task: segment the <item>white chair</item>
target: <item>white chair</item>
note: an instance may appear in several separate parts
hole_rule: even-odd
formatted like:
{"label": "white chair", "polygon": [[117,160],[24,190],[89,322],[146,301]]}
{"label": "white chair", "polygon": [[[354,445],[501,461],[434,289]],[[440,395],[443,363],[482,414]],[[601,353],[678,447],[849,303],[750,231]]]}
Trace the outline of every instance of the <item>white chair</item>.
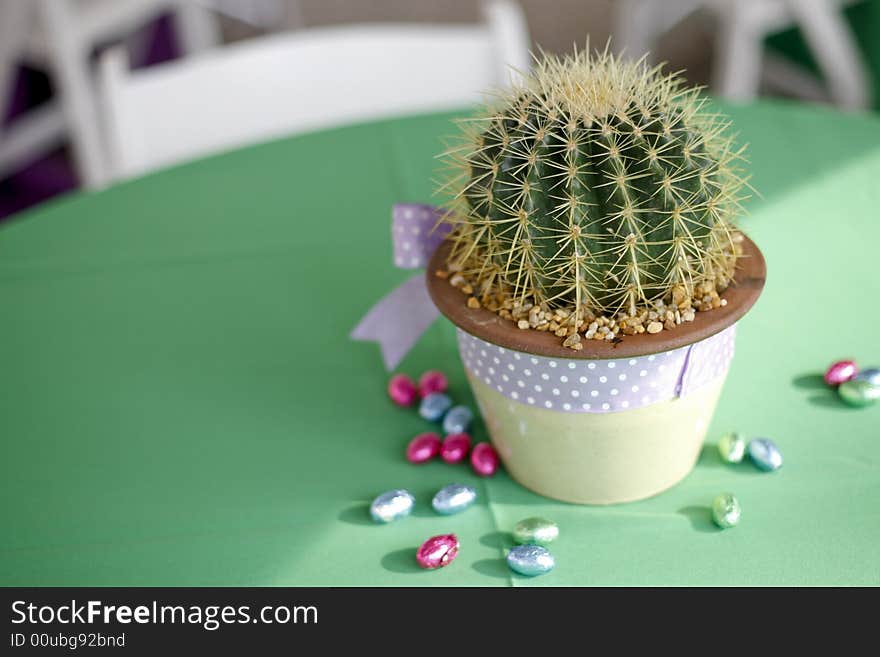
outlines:
{"label": "white chair", "polygon": [[219,37],[216,21],[210,13],[191,0],[0,0],[0,115],[7,109],[14,71],[21,60],[47,70],[54,85],[57,102],[50,102],[18,118],[6,131],[0,132],[0,178],[59,144],[67,134],[71,140],[76,171],[81,181],[89,187],[98,187],[104,180],[103,148],[95,100],[94,80],[89,60],[96,47],[124,37],[162,13],[171,12],[186,52],[198,51],[216,43]]}
{"label": "white chair", "polygon": [[493,0],[483,4],[485,23],[478,25],[408,25],[370,24],[313,29],[250,40],[198,57],[131,72],[121,51],[106,52],[100,64],[110,165],[114,178],[125,178],[179,162],[246,144],[301,132],[396,115],[461,107],[481,100],[481,90],[507,85],[513,74],[508,66],[527,71],[530,62],[528,33],[520,7],[509,0]]}
{"label": "white chair", "polygon": [[[757,96],[762,79],[781,90],[806,99],[833,103],[844,109],[866,109],[871,101],[870,79],[852,34],[843,18],[841,8],[854,0],[618,0],[615,6],[615,46],[636,57],[650,51],[660,36],[698,8],[709,9],[718,20],[719,33],[711,86],[720,96],[739,101],[751,100]],[[764,40],[771,34],[794,26],[800,29],[822,73],[823,81],[784,58],[764,52]]]}

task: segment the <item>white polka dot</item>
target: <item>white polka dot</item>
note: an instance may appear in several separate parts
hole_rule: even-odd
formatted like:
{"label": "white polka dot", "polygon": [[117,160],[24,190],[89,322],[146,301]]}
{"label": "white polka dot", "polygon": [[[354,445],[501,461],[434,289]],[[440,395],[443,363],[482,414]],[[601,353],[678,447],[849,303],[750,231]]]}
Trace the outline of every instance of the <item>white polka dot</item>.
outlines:
{"label": "white polka dot", "polygon": [[589,403],[583,403],[582,406],[583,410],[590,410],[591,406],[591,404]]}
{"label": "white polka dot", "polygon": [[649,385],[650,385],[651,388],[656,388],[657,386],[657,382],[655,381],[651,381]]}
{"label": "white polka dot", "polygon": [[597,390],[592,390],[590,393],[592,397],[596,397],[599,395],[599,391]]}
{"label": "white polka dot", "polygon": [[606,383],[607,381],[607,377],[605,376],[601,376],[600,375],[599,380],[602,383]]}
{"label": "white polka dot", "polygon": [[515,360],[521,360],[521,355],[518,353],[513,353]]}
{"label": "white polka dot", "polygon": [[637,385],[635,385],[631,387],[632,392],[638,392],[639,388],[639,386]]}
{"label": "white polka dot", "polygon": [[552,360],[550,361],[549,362],[549,366],[553,368],[557,367],[557,362]]}
{"label": "white polka dot", "polygon": [[544,404],[546,408],[552,408],[552,402],[548,400],[544,402]]}
{"label": "white polka dot", "polygon": [[610,394],[613,396],[615,396],[619,394],[619,393],[618,389],[614,388],[610,390]]}
{"label": "white polka dot", "polygon": [[525,383],[521,380],[519,380],[516,382],[518,387],[525,387]]}
{"label": "white polka dot", "polygon": [[483,366],[483,361],[480,359],[479,359],[476,361],[479,366]]}
{"label": "white polka dot", "polygon": [[536,358],[532,358],[530,359],[533,365],[537,365],[539,361]]}
{"label": "white polka dot", "polygon": [[535,402],[535,399],[532,397],[528,397],[527,399],[527,403],[532,404],[536,403]]}
{"label": "white polka dot", "polygon": [[557,396],[560,394],[560,390],[558,388],[554,388],[552,391],[553,394]]}
{"label": "white polka dot", "polygon": [[576,398],[579,397],[579,393],[580,394],[578,390],[572,390],[571,392],[571,396]]}
{"label": "white polka dot", "polygon": [[527,369],[524,369],[523,372],[526,376],[531,376],[532,373],[531,370]]}
{"label": "white polka dot", "polygon": [[620,402],[621,407],[624,408],[628,408],[629,406],[629,402],[625,400],[624,400]]}
{"label": "white polka dot", "polygon": [[515,370],[515,366],[511,363],[509,365],[508,363],[508,368],[510,371],[514,371]]}
{"label": "white polka dot", "polygon": [[629,361],[629,365],[633,366],[637,364],[637,359],[630,359]]}
{"label": "white polka dot", "polygon": [[574,369],[576,368],[576,364],[573,362],[569,362],[568,365],[569,369]]}
{"label": "white polka dot", "polygon": [[627,377],[626,378],[626,374],[620,374],[618,378],[621,381],[625,381]]}
{"label": "white polka dot", "polygon": [[411,250],[411,243],[409,242],[403,242],[401,246],[404,251],[408,251]]}
{"label": "white polka dot", "polygon": [[493,362],[496,364],[500,364],[500,361],[498,357],[493,357]]}
{"label": "white polka dot", "polygon": [[655,356],[654,355],[650,355],[649,357],[648,355],[648,361],[653,361],[655,360]]}
{"label": "white polka dot", "polygon": [[512,391],[510,394],[511,398],[515,400],[519,399],[519,395],[516,391]]}
{"label": "white polka dot", "polygon": [[639,374],[641,376],[639,377],[644,377],[647,375],[647,371],[645,370],[641,370]]}
{"label": "white polka dot", "polygon": [[560,381],[563,383],[567,383],[568,381],[568,377],[564,375],[560,376]]}
{"label": "white polka dot", "polygon": [[650,397],[646,396],[642,398],[642,403],[644,404],[648,404],[650,401]]}
{"label": "white polka dot", "polygon": [[534,389],[536,392],[540,392],[542,391],[542,387],[540,385],[536,385],[535,384]]}
{"label": "white polka dot", "polygon": [[489,377],[485,377],[484,380],[485,383],[487,384],[491,384],[491,379]]}
{"label": "white polka dot", "polygon": [[485,350],[481,350],[481,352],[480,352],[483,357],[486,357],[487,355]]}
{"label": "white polka dot", "polygon": [[665,365],[660,364],[658,370],[661,372],[665,370]]}
{"label": "white polka dot", "polygon": [[504,375],[503,373],[502,378],[505,382],[509,381],[509,377],[505,374]]}
{"label": "white polka dot", "polygon": [[476,376],[480,376],[480,370],[478,369],[474,369],[473,372]]}
{"label": "white polka dot", "polygon": [[609,369],[613,369],[617,366],[616,365],[614,361],[610,361],[606,364]]}
{"label": "white polka dot", "polygon": [[602,404],[602,408],[603,410],[607,410],[611,407],[610,406],[607,402]]}
{"label": "white polka dot", "polygon": [[587,383],[588,380],[586,376],[581,376],[578,380],[582,383]]}
{"label": "white polka dot", "polygon": [[571,410],[571,405],[568,403],[564,403],[563,405],[563,409],[567,411]]}
{"label": "white polka dot", "polygon": [[503,392],[502,386],[499,385],[495,387],[498,391],[499,392]]}
{"label": "white polka dot", "polygon": [[495,373],[495,369],[491,367],[487,369],[490,375],[494,375]]}
{"label": "white polka dot", "polygon": [[595,363],[591,362],[587,365],[590,370],[595,369],[596,365]]}
{"label": "white polka dot", "polygon": [[549,374],[546,373],[542,373],[540,377],[544,380],[549,380]]}
{"label": "white polka dot", "polygon": [[499,353],[501,353],[501,354],[505,353],[505,349],[504,348],[499,346],[498,349]]}

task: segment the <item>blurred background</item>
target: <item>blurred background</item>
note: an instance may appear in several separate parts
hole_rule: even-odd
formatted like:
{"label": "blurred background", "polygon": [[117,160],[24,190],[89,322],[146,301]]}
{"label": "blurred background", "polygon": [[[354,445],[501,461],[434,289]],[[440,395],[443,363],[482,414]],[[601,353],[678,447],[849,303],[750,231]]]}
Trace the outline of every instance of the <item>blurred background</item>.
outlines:
{"label": "blurred background", "polygon": [[[81,187],[97,189],[122,179],[217,150],[301,130],[325,127],[328,122],[314,121],[239,135],[235,139],[169,151],[150,160],[147,152],[157,139],[138,127],[144,116],[167,125],[180,113],[211,114],[199,102],[216,104],[216,92],[233,104],[252,91],[241,79],[266,75],[264,85],[273,85],[265,68],[280,76],[302,76],[300,90],[309,88],[309,74],[329,79],[345,65],[322,52],[322,38],[337,49],[366,36],[356,26],[384,24],[389,35],[418,26],[411,38],[425,38],[434,27],[484,25],[505,48],[500,59],[522,66],[523,50],[539,48],[556,54],[572,50],[572,44],[602,46],[611,38],[612,49],[637,57],[650,50],[650,60],[684,72],[689,81],[707,86],[711,93],[734,102],[751,102],[760,97],[786,98],[788,102],[824,103],[844,111],[871,112],[879,108],[876,90],[880,76],[880,0],[442,0],[0,0],[0,220],[61,193]],[[382,115],[376,108],[341,116],[341,122]],[[285,61],[284,52],[298,52],[306,61]],[[260,59],[264,44],[272,44],[274,56]],[[257,121],[263,120],[244,105],[241,111]],[[333,32],[338,25],[354,28],[347,32]],[[288,41],[301,50],[284,50]],[[327,92],[326,103],[340,102]],[[273,102],[260,97],[259,107]]]}

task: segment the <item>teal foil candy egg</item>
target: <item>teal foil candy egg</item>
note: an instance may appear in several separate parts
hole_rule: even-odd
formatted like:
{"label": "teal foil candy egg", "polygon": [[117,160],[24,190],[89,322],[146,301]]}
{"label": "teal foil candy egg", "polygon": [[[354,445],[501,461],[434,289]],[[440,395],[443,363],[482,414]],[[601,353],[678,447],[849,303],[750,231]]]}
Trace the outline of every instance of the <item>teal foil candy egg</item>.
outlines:
{"label": "teal foil candy egg", "polygon": [[539,517],[532,517],[519,521],[515,526],[513,532],[513,537],[516,543],[521,544],[544,545],[548,544],[555,540],[559,534],[559,530],[557,524],[547,519]]}
{"label": "teal foil candy egg", "polygon": [[432,505],[435,511],[443,515],[451,515],[463,512],[473,504],[477,497],[477,492],[473,487],[461,484],[450,484],[437,492],[432,501]]}
{"label": "teal foil candy egg", "polygon": [[739,523],[741,516],[741,507],[736,497],[730,493],[724,493],[719,495],[713,500],[712,507],[712,516],[714,521],[717,526],[723,529],[729,528],[735,526]]}
{"label": "teal foil candy egg", "polygon": [[748,445],[748,453],[751,460],[757,468],[763,471],[774,471],[779,469],[783,463],[783,458],[781,453],[773,441],[765,438],[757,438],[750,441]]}
{"label": "teal foil candy egg", "polygon": [[719,453],[722,460],[728,463],[740,463],[743,459],[746,449],[746,443],[738,432],[731,432],[724,435],[719,439],[718,446]]}
{"label": "teal foil candy egg", "polygon": [[370,508],[370,512],[374,522],[386,524],[405,517],[409,515],[413,508],[415,500],[414,496],[405,489],[395,489],[381,494],[375,498]]}
{"label": "teal foil candy egg", "polygon": [[419,408],[419,415],[426,420],[433,422],[439,422],[445,415],[452,405],[452,401],[450,397],[443,393],[431,393],[424,397],[421,402]]}
{"label": "teal foil candy egg", "polygon": [[872,367],[861,371],[854,376],[853,379],[865,381],[876,387],[880,388],[880,368]]}
{"label": "teal foil candy egg", "polygon": [[842,401],[848,405],[854,407],[865,407],[875,402],[880,396],[880,386],[873,385],[867,380],[854,378],[841,384],[838,388],[838,393]]}
{"label": "teal foil candy egg", "polygon": [[544,547],[536,545],[520,545],[511,549],[507,556],[507,563],[511,570],[520,574],[527,576],[536,576],[544,574],[552,570],[555,566],[555,560],[551,553]]}
{"label": "teal foil candy egg", "polygon": [[448,411],[443,419],[442,427],[445,434],[450,434],[467,433],[470,429],[473,419],[473,412],[466,406],[460,405],[453,407]]}

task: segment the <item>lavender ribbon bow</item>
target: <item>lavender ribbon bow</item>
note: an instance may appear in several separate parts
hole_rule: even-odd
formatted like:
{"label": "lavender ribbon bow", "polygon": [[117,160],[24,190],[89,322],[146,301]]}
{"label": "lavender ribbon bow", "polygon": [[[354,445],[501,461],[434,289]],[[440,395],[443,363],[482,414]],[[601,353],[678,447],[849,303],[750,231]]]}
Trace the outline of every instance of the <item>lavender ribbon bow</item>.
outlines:
{"label": "lavender ribbon bow", "polygon": [[[419,272],[396,288],[372,307],[350,334],[352,340],[379,342],[385,367],[389,372],[396,367],[439,314],[429,296],[423,272]],[[433,206],[418,204],[395,204],[392,209],[392,239],[395,265],[402,269],[420,269],[426,266],[430,258],[451,230],[451,225],[447,223],[439,224],[443,211]]]}

